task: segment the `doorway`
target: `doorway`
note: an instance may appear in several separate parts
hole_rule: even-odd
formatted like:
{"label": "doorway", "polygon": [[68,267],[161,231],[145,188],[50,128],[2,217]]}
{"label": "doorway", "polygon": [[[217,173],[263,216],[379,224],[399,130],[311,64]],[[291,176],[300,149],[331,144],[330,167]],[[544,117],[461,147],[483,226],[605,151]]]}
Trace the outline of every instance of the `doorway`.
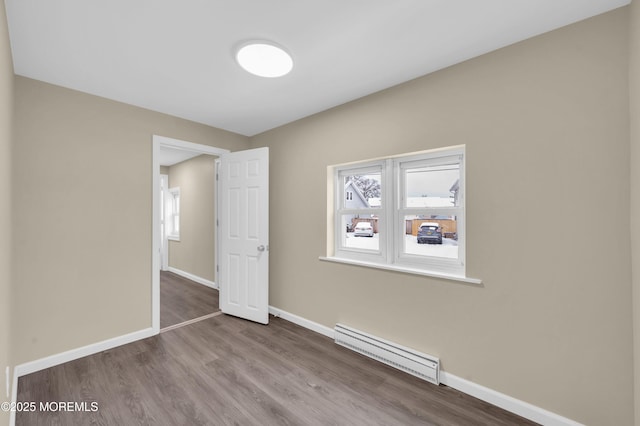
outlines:
{"label": "doorway", "polygon": [[161,180],[160,190],[161,208],[161,258],[162,264],[160,276],[160,324],[161,330],[204,317],[219,310],[219,298],[216,286],[215,255],[215,181],[217,156],[183,151],[164,147],[160,150]]}
{"label": "doorway", "polygon": [[[165,208],[171,200],[171,190],[175,184],[170,179],[162,186],[163,179],[160,175],[167,174],[168,169],[161,170],[161,166],[167,166],[166,158],[170,158],[175,164],[203,156],[217,157],[230,152],[229,150],[197,144],[170,138],[153,135],[153,213],[152,258],[152,328],[156,334],[170,323],[196,319],[188,317],[198,316],[208,310],[206,317],[211,316],[214,311],[213,306],[218,304],[217,291],[207,287],[215,287],[215,272],[204,272],[197,275],[189,271],[190,267],[182,269],[172,267],[168,254],[173,243],[177,254],[182,234],[186,238],[188,229],[179,229],[180,233],[165,231],[169,229],[165,225],[173,219],[164,214]],[[208,239],[206,245],[218,245],[212,231],[198,237]],[[212,207],[206,219],[213,226],[215,219],[215,212]],[[177,309],[173,309],[161,318],[161,311],[167,311],[167,303],[176,305]],[[210,258],[208,264],[215,268],[215,258]],[[210,184],[214,185],[213,173]],[[184,194],[179,198],[184,201]],[[199,275],[207,275],[206,279]]]}

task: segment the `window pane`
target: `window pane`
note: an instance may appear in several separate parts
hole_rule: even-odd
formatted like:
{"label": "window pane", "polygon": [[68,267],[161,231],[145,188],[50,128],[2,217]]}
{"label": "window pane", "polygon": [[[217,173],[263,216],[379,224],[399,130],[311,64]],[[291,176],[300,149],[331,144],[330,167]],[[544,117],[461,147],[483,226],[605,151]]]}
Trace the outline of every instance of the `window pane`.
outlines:
{"label": "window pane", "polygon": [[457,218],[454,216],[430,215],[410,215],[405,217],[404,253],[423,256],[431,256],[456,259],[458,258],[457,224]]}
{"label": "window pane", "polygon": [[364,218],[360,215],[342,215],[342,228],[341,235],[343,247],[347,248],[373,250],[378,251],[379,247],[378,221],[377,217],[368,216]]}
{"label": "window pane", "polygon": [[458,187],[460,175],[460,164],[451,164],[449,165],[427,166],[422,167],[408,168],[404,170],[405,176],[405,207],[445,207],[458,206]]}
{"label": "window pane", "polygon": [[381,204],[381,173],[373,173],[364,175],[348,175],[343,177],[344,191],[344,209],[350,209],[373,208],[379,208]]}

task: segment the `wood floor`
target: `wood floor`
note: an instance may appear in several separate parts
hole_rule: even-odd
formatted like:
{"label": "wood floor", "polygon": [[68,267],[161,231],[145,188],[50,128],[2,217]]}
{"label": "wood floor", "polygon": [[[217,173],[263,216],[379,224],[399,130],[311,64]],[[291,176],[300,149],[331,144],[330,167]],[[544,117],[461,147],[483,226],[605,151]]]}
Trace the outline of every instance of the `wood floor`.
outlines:
{"label": "wood floor", "polygon": [[163,328],[174,325],[210,314],[219,310],[219,304],[218,291],[187,279],[168,271],[161,271],[160,276],[160,327]]}
{"label": "wood floor", "polygon": [[[271,325],[265,326],[224,315],[220,315],[149,338],[19,378],[18,400],[26,402],[68,401],[86,404],[88,411],[64,412],[17,412],[17,426],[58,425],[362,425],[528,425],[533,423],[445,386],[435,386],[334,344],[332,340],[278,318],[270,317]],[[92,402],[97,404],[97,411],[90,411]]]}

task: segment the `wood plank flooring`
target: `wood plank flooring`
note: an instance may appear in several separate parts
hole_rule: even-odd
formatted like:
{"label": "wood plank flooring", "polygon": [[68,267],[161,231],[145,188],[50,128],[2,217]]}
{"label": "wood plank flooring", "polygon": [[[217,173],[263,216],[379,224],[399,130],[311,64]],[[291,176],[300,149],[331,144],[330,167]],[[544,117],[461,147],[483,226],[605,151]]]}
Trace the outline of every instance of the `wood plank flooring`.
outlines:
{"label": "wood plank flooring", "polygon": [[[163,333],[159,335],[19,378],[18,400],[25,402],[69,401],[87,404],[88,411],[62,412],[35,411],[17,413],[17,426],[61,425],[341,425],[529,425],[533,423],[445,386],[435,386],[334,344],[332,340],[281,319],[271,317],[268,327],[229,316],[221,315]],[[98,411],[90,411],[92,401],[98,404]]]}
{"label": "wood plank flooring", "polygon": [[210,288],[182,277],[171,272],[161,270],[160,277],[160,327],[163,328],[177,324],[219,311],[219,305],[218,290]]}

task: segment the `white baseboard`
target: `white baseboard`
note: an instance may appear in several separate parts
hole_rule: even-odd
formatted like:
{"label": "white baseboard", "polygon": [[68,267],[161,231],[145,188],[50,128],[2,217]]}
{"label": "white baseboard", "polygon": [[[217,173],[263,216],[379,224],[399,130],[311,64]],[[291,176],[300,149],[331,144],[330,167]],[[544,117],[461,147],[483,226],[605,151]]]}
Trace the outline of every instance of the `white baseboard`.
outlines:
{"label": "white baseboard", "polygon": [[16,366],[14,372],[14,377],[19,377],[80,358],[98,353],[119,346],[149,337],[155,334],[152,328],[148,328],[142,330],[106,340],[57,354],[33,361],[21,364]]}
{"label": "white baseboard", "polygon": [[173,267],[169,266],[167,270],[175,274],[183,277],[195,282],[206,286],[215,289],[219,289],[215,282],[206,279],[181,270]]}
{"label": "white baseboard", "polygon": [[[546,426],[583,426],[579,423],[541,408],[461,378],[445,371],[440,371],[440,380],[442,384],[450,387],[533,421]],[[151,327],[121,336],[26,363],[18,365],[14,368],[12,393],[11,398],[12,402],[17,402],[17,388],[19,377],[119,346],[156,335]],[[328,327],[272,306],[269,306],[269,313],[330,338],[334,339],[334,329]],[[15,425],[15,412],[10,413],[10,426]]]}
{"label": "white baseboard", "polygon": [[[546,426],[582,426],[582,424],[556,414],[541,408],[456,376],[448,372],[440,370],[440,382],[445,385],[525,418]],[[280,317],[293,323],[331,338],[334,339],[334,329],[322,325],[272,306],[269,306],[269,313],[277,317]]]}
{"label": "white baseboard", "polygon": [[[52,367],[87,356],[91,355],[139,340],[150,337],[157,334],[151,327],[121,336],[113,338],[43,358],[15,366],[13,376],[12,402],[17,402],[17,395],[18,379],[23,376]],[[10,415],[10,426],[15,426],[15,413],[13,410]]]}
{"label": "white baseboard", "polygon": [[480,385],[458,377],[450,373],[441,370],[440,375],[440,382],[445,385],[477,398],[515,414],[540,424],[547,426],[583,426],[582,424],[549,411],[501,393]]}
{"label": "white baseboard", "polygon": [[328,337],[334,340],[334,329],[325,326],[320,324],[272,306],[269,306],[269,313],[276,317],[280,317],[288,321]]}

